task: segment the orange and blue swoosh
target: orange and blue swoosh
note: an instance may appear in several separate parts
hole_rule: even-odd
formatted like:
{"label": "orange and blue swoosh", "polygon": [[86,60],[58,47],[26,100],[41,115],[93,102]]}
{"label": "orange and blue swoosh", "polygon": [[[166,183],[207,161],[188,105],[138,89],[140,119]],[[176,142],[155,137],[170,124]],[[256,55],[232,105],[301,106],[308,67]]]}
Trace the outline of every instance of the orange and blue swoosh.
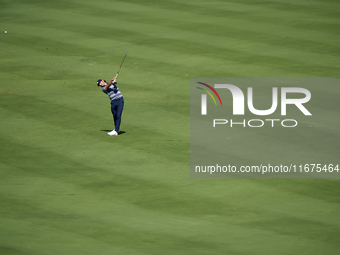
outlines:
{"label": "orange and blue swoosh", "polygon": [[[214,92],[217,97],[218,98],[221,105],[222,107],[222,102],[220,97],[216,90],[211,86],[207,84],[200,82],[196,82],[198,83],[205,86]],[[198,87],[196,88],[203,90],[208,94],[210,95],[213,100],[215,104],[215,106],[216,104],[217,106],[216,101],[213,96],[208,90]]]}

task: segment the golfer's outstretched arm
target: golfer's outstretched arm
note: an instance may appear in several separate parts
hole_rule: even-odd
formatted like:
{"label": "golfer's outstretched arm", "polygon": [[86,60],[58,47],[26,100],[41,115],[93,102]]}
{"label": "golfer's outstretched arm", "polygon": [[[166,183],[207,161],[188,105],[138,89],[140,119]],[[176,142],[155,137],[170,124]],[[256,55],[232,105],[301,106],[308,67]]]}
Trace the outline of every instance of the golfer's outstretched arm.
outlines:
{"label": "golfer's outstretched arm", "polygon": [[[116,77],[115,77],[109,81],[105,86],[105,90],[107,90],[110,85],[113,84],[114,84],[114,82],[116,79]],[[115,81],[115,83],[116,83],[116,82]]]}

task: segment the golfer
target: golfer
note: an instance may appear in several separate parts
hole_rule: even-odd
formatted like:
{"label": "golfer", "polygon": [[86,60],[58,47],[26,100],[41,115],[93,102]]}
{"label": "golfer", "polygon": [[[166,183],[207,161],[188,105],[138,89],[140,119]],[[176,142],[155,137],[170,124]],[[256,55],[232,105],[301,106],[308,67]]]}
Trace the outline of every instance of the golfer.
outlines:
{"label": "golfer", "polygon": [[109,97],[111,101],[111,113],[112,111],[114,121],[115,129],[108,133],[108,135],[112,136],[114,135],[118,135],[120,131],[121,118],[124,105],[124,100],[122,95],[119,89],[116,84],[117,84],[117,82],[116,77],[112,78],[108,83],[104,80],[100,79],[97,81],[97,85],[101,87],[103,92],[106,93]]}

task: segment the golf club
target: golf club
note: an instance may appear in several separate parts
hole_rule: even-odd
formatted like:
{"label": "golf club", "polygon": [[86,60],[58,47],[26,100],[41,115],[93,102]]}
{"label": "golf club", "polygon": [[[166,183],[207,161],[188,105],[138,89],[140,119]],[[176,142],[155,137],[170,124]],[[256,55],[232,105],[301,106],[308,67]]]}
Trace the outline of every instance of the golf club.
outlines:
{"label": "golf club", "polygon": [[126,52],[121,64],[116,75],[117,78],[119,73],[119,72],[127,55],[127,52]]}

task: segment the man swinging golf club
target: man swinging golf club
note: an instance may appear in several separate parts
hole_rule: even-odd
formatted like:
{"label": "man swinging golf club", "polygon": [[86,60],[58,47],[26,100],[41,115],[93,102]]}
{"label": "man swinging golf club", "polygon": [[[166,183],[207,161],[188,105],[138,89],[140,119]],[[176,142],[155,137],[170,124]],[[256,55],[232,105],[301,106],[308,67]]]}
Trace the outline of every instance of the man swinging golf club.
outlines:
{"label": "man swinging golf club", "polygon": [[127,54],[125,51],[125,55],[116,75],[111,81],[107,82],[105,80],[101,80],[101,79],[97,81],[97,85],[102,88],[103,92],[108,95],[111,101],[111,111],[112,113],[115,126],[115,129],[108,133],[106,134],[111,135],[118,135],[118,134],[120,130],[120,123],[122,118],[122,114],[124,106],[124,101],[122,93],[120,93],[119,89],[117,86],[117,79],[120,69],[121,69]]}
{"label": "man swinging golf club", "polygon": [[114,121],[115,129],[109,132],[108,135],[112,136],[114,135],[118,135],[120,131],[120,128],[122,113],[124,106],[124,100],[122,95],[119,89],[116,84],[117,84],[117,79],[119,72],[126,57],[127,53],[128,52],[126,52],[122,62],[115,77],[108,82],[104,80],[100,79],[97,81],[97,85],[101,87],[103,92],[107,94],[109,97],[111,101],[111,110],[113,117]]}
{"label": "man swinging golf club", "polygon": [[105,82],[107,81],[101,79],[97,81],[97,85],[101,87],[103,92],[107,94],[109,97],[111,101],[111,110],[113,117],[114,121],[115,129],[107,134],[111,136],[116,135],[120,132],[120,128],[122,113],[124,106],[124,100],[122,95],[119,89],[116,84],[117,84],[117,82],[116,77],[115,77],[108,82]]}
{"label": "man swinging golf club", "polygon": [[122,114],[124,106],[124,101],[122,93],[120,93],[119,89],[117,86],[117,79],[120,69],[121,69],[127,54],[125,51],[125,55],[116,75],[113,79],[108,82],[105,82],[107,81],[101,79],[97,81],[97,85],[102,88],[103,92],[108,95],[111,101],[111,111],[112,113],[115,126],[115,129],[108,133],[106,134],[111,135],[118,135],[118,134],[120,130],[120,123],[122,119]]}

